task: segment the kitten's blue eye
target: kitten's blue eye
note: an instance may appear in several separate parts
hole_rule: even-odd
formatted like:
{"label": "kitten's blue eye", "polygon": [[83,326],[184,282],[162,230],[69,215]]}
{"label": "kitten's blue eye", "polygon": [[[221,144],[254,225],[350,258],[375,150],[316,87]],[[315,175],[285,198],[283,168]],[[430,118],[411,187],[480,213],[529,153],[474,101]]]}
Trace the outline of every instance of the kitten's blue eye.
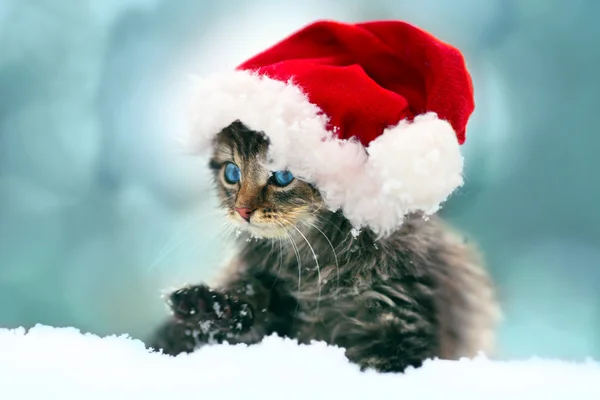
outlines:
{"label": "kitten's blue eye", "polygon": [[230,184],[235,184],[239,182],[241,178],[241,172],[238,166],[232,163],[228,163],[225,168],[224,173],[224,177],[226,182]]}
{"label": "kitten's blue eye", "polygon": [[273,173],[273,179],[276,184],[280,186],[285,186],[289,184],[293,181],[294,177],[292,173],[288,171],[277,171]]}

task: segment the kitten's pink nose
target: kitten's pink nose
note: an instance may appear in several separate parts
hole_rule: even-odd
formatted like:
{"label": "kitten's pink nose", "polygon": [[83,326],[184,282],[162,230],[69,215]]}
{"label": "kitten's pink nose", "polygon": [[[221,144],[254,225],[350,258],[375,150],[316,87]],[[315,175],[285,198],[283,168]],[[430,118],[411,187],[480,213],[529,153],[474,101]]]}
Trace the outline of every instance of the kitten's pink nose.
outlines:
{"label": "kitten's pink nose", "polygon": [[252,209],[243,207],[241,208],[237,208],[236,206],[235,210],[241,217],[247,221],[249,221],[251,214],[256,210]]}

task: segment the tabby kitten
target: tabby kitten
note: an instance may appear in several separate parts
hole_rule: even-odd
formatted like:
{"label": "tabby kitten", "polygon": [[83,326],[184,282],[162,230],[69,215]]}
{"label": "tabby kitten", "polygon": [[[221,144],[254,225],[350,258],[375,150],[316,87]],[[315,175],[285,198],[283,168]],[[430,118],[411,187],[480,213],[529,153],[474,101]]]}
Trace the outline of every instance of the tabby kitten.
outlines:
{"label": "tabby kitten", "polygon": [[419,367],[425,359],[436,357],[453,359],[491,350],[498,311],[493,288],[475,252],[435,217],[425,219],[420,215],[411,215],[397,232],[380,240],[368,228],[357,233],[341,212],[331,212],[325,206],[317,189],[286,171],[272,172],[264,168],[268,144],[264,136],[236,121],[217,136],[215,151],[210,162],[220,199],[229,219],[243,232],[239,237],[239,253],[216,285],[210,287],[203,284],[185,287],[172,293],[168,300],[175,316],[158,329],[150,345],[172,355],[192,351],[208,343],[257,343],[266,335],[275,334],[296,339],[302,343],[319,340],[345,348],[347,357],[362,368],[402,372],[409,366]]}

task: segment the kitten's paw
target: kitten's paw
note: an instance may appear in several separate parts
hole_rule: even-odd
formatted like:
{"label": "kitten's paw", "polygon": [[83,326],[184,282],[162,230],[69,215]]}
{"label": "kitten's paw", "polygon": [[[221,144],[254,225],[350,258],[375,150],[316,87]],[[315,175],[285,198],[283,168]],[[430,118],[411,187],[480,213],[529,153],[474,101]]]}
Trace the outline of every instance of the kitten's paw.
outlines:
{"label": "kitten's paw", "polygon": [[170,295],[168,299],[168,303],[172,310],[176,319],[185,323],[192,324],[201,324],[207,322],[224,332],[228,332],[239,333],[247,331],[252,325],[253,321],[253,312],[250,305],[226,293],[222,293],[211,289],[205,285],[196,285],[177,290]]}

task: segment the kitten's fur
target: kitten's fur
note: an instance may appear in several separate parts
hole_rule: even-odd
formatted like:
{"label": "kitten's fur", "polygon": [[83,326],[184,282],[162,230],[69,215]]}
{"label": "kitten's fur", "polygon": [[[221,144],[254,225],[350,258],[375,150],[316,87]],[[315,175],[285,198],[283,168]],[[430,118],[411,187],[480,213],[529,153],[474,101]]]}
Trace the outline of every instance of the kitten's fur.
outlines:
{"label": "kitten's fur", "polygon": [[[173,293],[169,300],[175,316],[161,327],[151,343],[152,347],[170,354],[189,352],[208,342],[233,342],[254,343],[273,333],[307,342],[315,338],[345,348],[347,357],[364,368],[372,367],[380,371],[404,371],[407,366],[419,366],[425,359],[435,357],[453,359],[491,350],[495,326],[499,313],[493,288],[474,250],[434,216],[426,220],[420,215],[411,215],[396,233],[379,241],[368,228],[354,238],[350,224],[341,213],[328,211],[315,187],[296,179],[283,189],[273,184],[270,172],[263,167],[268,145],[267,139],[237,122],[219,133],[211,162],[219,195],[229,218],[245,232],[240,238],[240,250],[236,259],[225,271],[213,291],[204,285],[187,287]],[[230,186],[223,178],[223,165],[232,161],[242,169],[242,183]],[[235,206],[256,209],[248,224],[234,210]]]}

